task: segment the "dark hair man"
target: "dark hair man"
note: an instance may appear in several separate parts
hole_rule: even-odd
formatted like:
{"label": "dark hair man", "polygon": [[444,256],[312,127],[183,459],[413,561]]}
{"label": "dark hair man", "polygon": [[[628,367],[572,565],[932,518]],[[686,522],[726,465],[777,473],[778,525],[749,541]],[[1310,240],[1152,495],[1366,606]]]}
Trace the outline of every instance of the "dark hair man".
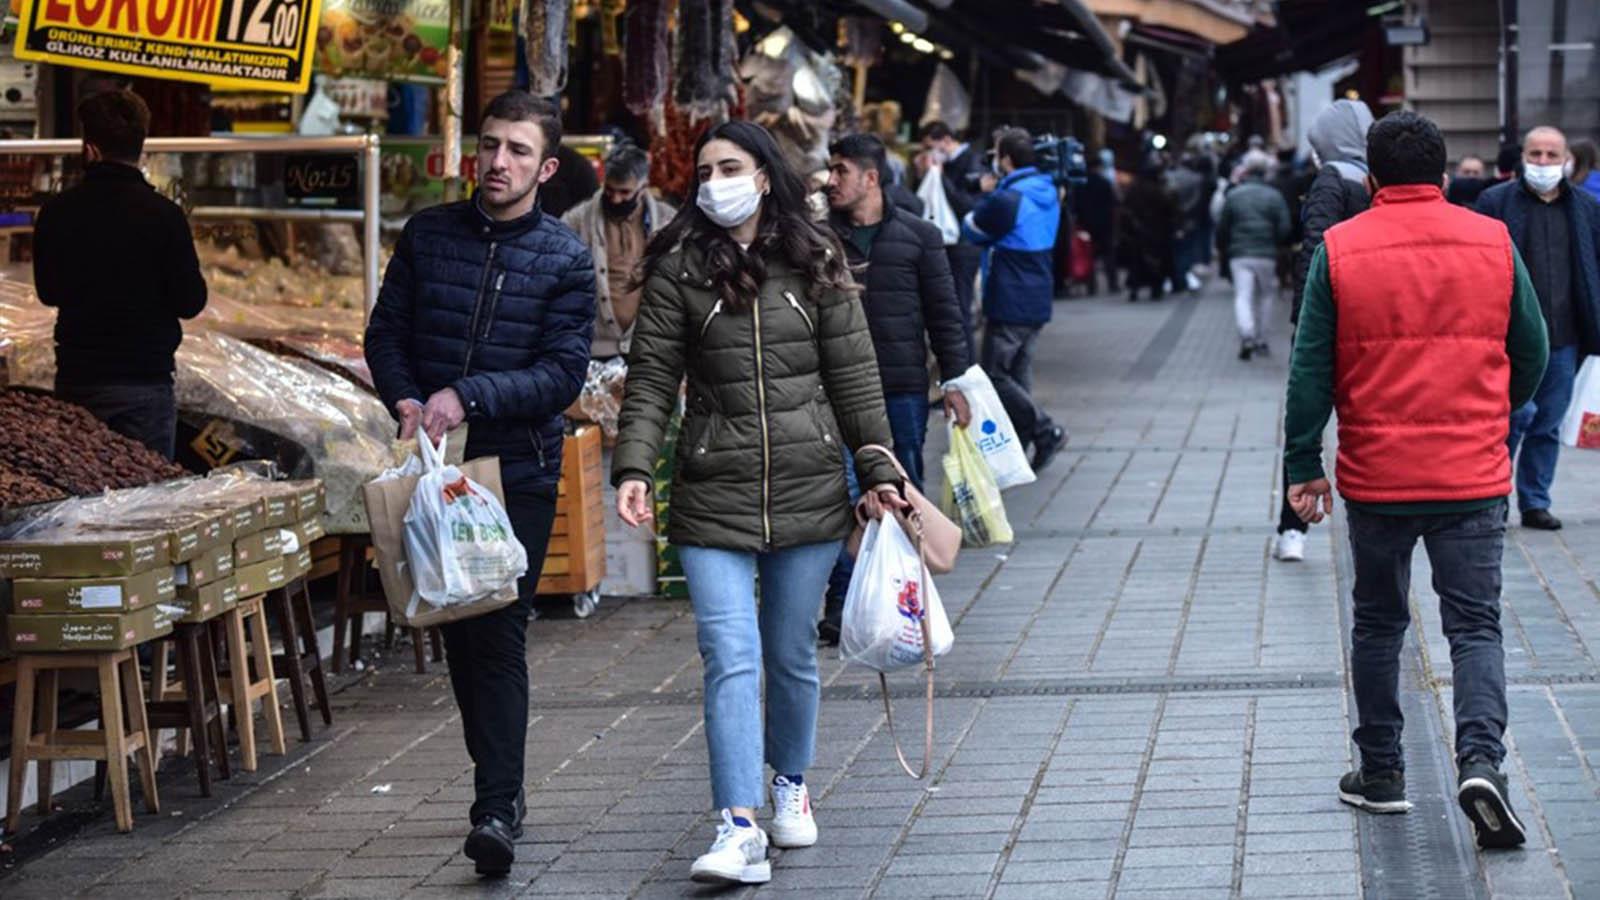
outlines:
{"label": "dark hair man", "polygon": [[1371,209],[1327,230],[1309,271],[1288,386],[1285,455],[1292,503],[1302,519],[1315,523],[1332,511],[1332,489],[1321,468],[1321,434],[1333,408],[1338,410],[1337,484],[1346,505],[1354,569],[1351,671],[1358,716],[1354,737],[1361,764],[1339,782],[1339,799],[1369,812],[1406,812],[1401,712],[1397,695],[1399,656],[1408,624],[1411,556],[1419,538],[1428,552],[1452,659],[1459,805],[1473,822],[1481,847],[1511,847],[1524,843],[1524,830],[1509,804],[1506,778],[1499,772],[1507,714],[1500,606],[1504,519],[1511,472],[1506,440],[1509,412],[1532,396],[1544,371],[1548,347],[1537,295],[1504,225],[1443,201],[1446,147],[1435,124],[1411,111],[1388,114],[1369,130],[1367,159],[1374,196]]}
{"label": "dark hair man", "polygon": [[1489,188],[1477,200],[1476,211],[1504,222],[1528,267],[1548,329],[1550,349],[1548,369],[1529,403],[1516,410],[1511,419],[1510,448],[1516,459],[1516,493],[1522,526],[1556,531],[1562,522],[1550,512],[1552,488],[1560,452],[1559,430],[1572,396],[1577,372],[1585,356],[1600,354],[1600,201],[1570,184],[1562,167],[1571,159],[1564,134],[1552,127],[1531,129],[1523,141],[1521,177]]}
{"label": "dark hair man", "polygon": [[597,318],[591,356],[601,360],[627,356],[642,296],[642,285],[635,284],[634,271],[643,257],[645,245],[658,228],[665,227],[678,212],[675,207],[656,198],[649,186],[650,156],[645,150],[631,143],[618,144],[604,159],[604,184],[592,197],[567,212],[562,218],[588,245],[595,265]]}
{"label": "dark hair man", "polygon": [[496,97],[484,112],[477,152],[478,191],[471,200],[424,209],[410,219],[397,244],[366,333],[366,357],[381,397],[399,421],[402,439],[422,428],[433,441],[466,420],[471,422],[465,457],[499,456],[508,517],[529,559],[517,602],[496,612],[443,625],[453,689],[475,771],[476,800],[469,813],[472,827],[463,849],[481,874],[502,875],[510,869],[524,812],[522,785],[530,697],[525,652],[527,622],[554,519],[564,427],[561,414],[579,394],[586,375],[594,316],[595,272],[589,252],[571,230],[536,206],[540,187],[554,175],[561,128],[557,109],[547,102],[515,90]]}
{"label": "dark hair man", "polygon": [[175,453],[176,409],[173,387],[174,355],[183,338],[180,320],[196,317],[206,306],[207,292],[187,220],[180,208],[154,191],[138,168],[151,117],[144,100],[127,90],[113,90],[91,95],[78,105],[86,167],[82,183],[47,203],[38,215],[34,235],[34,273],[40,301],[59,310],[55,328],[57,396],[86,408],[114,430],[146,445],[170,459]]}
{"label": "dark hair man", "polygon": [[[856,133],[832,144],[827,195],[832,211],[830,223],[845,248],[849,264],[865,287],[862,298],[874,346],[895,453],[915,486],[921,489],[924,481],[923,451],[929,415],[927,349],[930,343],[944,378],[959,376],[970,366],[965,332],[938,227],[895,205],[888,197],[888,166],[885,145],[875,136]],[[829,584],[821,633],[826,642],[837,642],[839,620],[853,565],[850,557],[842,553]],[[945,413],[963,428],[970,422],[970,412],[960,390],[944,388]],[[854,482],[853,466],[846,466],[847,477]]]}
{"label": "dark hair man", "polygon": [[962,221],[967,238],[990,252],[984,288],[985,327],[980,359],[1021,441],[1033,447],[1032,465],[1035,471],[1043,469],[1064,445],[1067,435],[1031,397],[1032,353],[1039,333],[1052,316],[1054,292],[1053,253],[1060,221],[1060,199],[1054,180],[1036,167],[1032,139],[1027,131],[1013,127],[997,133],[994,172],[982,175],[981,186],[986,193]]}
{"label": "dark hair man", "polygon": [[[952,211],[958,219],[967,216],[979,198],[976,181],[982,167],[980,151],[969,143],[962,141],[946,123],[936,120],[925,125],[920,135],[924,151],[916,157],[916,165],[920,178],[938,175]],[[981,267],[982,253],[980,248],[964,238],[948,246],[945,251],[954,282],[966,335],[969,357],[976,357],[975,328],[973,318],[977,275]]]}

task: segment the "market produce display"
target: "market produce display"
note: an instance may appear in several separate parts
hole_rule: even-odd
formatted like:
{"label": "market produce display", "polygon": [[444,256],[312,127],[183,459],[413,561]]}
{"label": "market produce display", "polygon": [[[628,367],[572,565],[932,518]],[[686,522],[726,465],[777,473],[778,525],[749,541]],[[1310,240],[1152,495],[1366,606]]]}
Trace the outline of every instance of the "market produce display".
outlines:
{"label": "market produce display", "polygon": [[234,246],[223,250],[203,242],[197,245],[205,278],[214,298],[218,295],[249,304],[323,309],[327,308],[361,310],[365,304],[364,282],[359,275],[340,275],[332,273],[310,258],[290,267],[277,257],[266,260],[247,259]]}
{"label": "market produce display", "polygon": [[187,472],[139,443],[115,433],[86,410],[42,394],[13,389],[0,391],[0,506],[20,505],[98,492],[110,488],[127,488],[183,476]]}

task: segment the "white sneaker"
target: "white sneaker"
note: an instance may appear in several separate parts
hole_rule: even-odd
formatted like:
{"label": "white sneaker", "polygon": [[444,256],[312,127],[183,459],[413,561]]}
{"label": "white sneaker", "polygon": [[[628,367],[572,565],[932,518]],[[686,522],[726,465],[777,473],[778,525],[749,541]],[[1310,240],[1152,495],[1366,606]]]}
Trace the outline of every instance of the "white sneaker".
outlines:
{"label": "white sneaker", "polygon": [[1303,561],[1305,556],[1306,532],[1290,529],[1279,534],[1276,544],[1274,554],[1279,561]]}
{"label": "white sneaker", "polygon": [[722,810],[723,824],[719,825],[716,839],[708,852],[699,857],[691,866],[691,879],[696,882],[719,884],[761,884],[771,881],[771,871],[767,856],[768,837],[758,826],[740,827],[734,823],[731,811]]}
{"label": "white sneaker", "polygon": [[772,782],[773,803],[775,812],[771,827],[771,843],[780,848],[801,848],[813,846],[818,838],[818,829],[813,816],[807,788],[803,783],[798,785],[793,784],[780,774]]}

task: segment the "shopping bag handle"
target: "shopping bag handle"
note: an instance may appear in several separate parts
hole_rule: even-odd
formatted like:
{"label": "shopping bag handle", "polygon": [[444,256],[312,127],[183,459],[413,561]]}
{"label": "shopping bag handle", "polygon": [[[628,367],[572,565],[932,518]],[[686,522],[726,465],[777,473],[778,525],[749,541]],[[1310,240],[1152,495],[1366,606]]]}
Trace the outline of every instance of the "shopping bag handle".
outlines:
{"label": "shopping bag handle", "polygon": [[[891,510],[909,535],[915,533],[920,548],[923,528],[921,514],[913,505],[903,510]],[[878,444],[867,444],[860,447],[857,452],[868,451],[875,451],[887,457],[902,478],[898,491],[902,499],[907,499],[905,485],[910,483],[910,477],[899,460],[889,448]],[[865,526],[867,522],[859,502],[852,509],[853,516],[858,525]]]}
{"label": "shopping bag handle", "polygon": [[432,471],[444,468],[445,464],[444,460],[448,438],[448,433],[441,436],[438,446],[436,448],[425,432],[420,426],[417,430],[417,438],[419,446],[419,456],[423,464],[424,471]]}
{"label": "shopping bag handle", "polygon": [[922,537],[919,529],[914,538],[919,553],[922,604],[921,625],[923,636],[925,699],[924,753],[920,764],[915,770],[908,761],[895,729],[891,700],[885,672],[879,671],[880,689],[886,717],[887,726],[900,766],[911,778],[920,780],[926,776],[932,756],[934,733],[934,679],[935,659],[933,653],[927,586],[930,579]]}

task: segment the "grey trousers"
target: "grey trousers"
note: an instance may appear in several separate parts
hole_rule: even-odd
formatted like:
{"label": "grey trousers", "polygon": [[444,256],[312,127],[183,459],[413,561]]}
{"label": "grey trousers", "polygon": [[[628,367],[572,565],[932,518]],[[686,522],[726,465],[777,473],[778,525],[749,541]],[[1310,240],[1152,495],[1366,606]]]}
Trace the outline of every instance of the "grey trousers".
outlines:
{"label": "grey trousers", "polygon": [[1034,345],[1043,326],[1001,323],[990,321],[985,325],[982,349],[981,364],[994,386],[1019,438],[1026,444],[1032,444],[1045,437],[1054,429],[1055,423],[1031,396],[1031,374]]}

